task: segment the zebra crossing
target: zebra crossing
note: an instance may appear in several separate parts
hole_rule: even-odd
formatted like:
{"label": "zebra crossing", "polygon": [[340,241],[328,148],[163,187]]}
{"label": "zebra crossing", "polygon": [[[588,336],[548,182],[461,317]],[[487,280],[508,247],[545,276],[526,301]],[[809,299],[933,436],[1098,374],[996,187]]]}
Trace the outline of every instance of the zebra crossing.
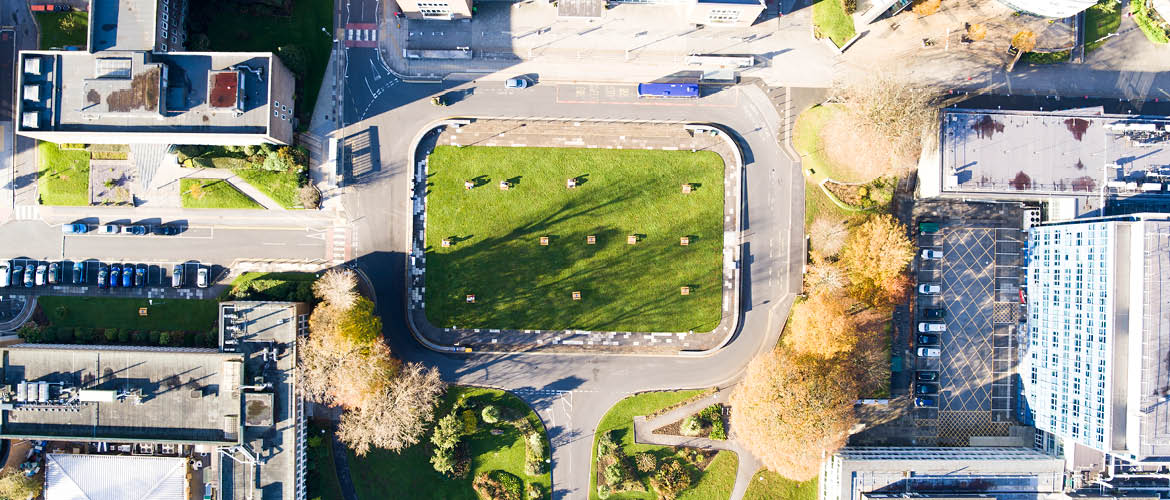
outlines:
{"label": "zebra crossing", "polygon": [[12,220],[37,220],[40,218],[39,213],[39,205],[16,205],[12,215]]}
{"label": "zebra crossing", "polygon": [[340,226],[334,226],[326,239],[327,245],[326,254],[326,258],[332,260],[335,265],[342,264],[351,259],[352,233],[348,227]]}
{"label": "zebra crossing", "polygon": [[372,23],[351,23],[346,25],[345,32],[345,47],[377,47],[378,33],[376,24]]}

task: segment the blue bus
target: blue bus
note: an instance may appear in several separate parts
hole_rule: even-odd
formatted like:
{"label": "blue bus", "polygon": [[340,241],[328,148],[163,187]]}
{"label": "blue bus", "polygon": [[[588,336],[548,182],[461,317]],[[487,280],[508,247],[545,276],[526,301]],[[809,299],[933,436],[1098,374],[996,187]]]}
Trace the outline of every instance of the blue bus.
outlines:
{"label": "blue bus", "polygon": [[638,85],[638,93],[639,97],[689,98],[699,98],[699,87],[697,83],[643,83]]}

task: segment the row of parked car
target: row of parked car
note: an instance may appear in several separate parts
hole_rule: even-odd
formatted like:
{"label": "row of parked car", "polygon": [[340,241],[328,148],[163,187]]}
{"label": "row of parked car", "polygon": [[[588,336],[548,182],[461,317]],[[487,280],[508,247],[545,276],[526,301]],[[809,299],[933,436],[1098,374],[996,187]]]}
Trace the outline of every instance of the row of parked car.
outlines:
{"label": "row of parked car", "polygon": [[[941,308],[921,308],[921,319],[918,323],[916,336],[917,356],[922,357],[931,357],[936,358],[941,355],[940,340],[940,333],[947,331],[946,325],[940,321],[945,318],[945,310]],[[939,403],[938,399],[939,385],[939,370],[920,370],[915,373],[914,385],[915,407],[937,407]],[[928,296],[941,294],[941,286],[937,283],[921,283],[918,288],[919,294]],[[937,249],[921,249],[920,258],[922,262],[942,260],[943,255],[942,251]],[[935,232],[938,228],[934,229],[928,232]]]}
{"label": "row of parked car", "polygon": [[[30,288],[36,286],[67,284],[84,285],[89,283],[84,262],[77,261],[69,265],[64,262],[15,264],[0,263],[0,287],[19,286]],[[99,262],[96,279],[98,288],[145,287],[147,282],[147,264],[108,264]],[[171,287],[180,288],[185,285],[184,264],[175,264],[171,274]],[[202,265],[196,265],[195,286],[199,288],[206,288],[209,284],[209,268]]]}
{"label": "row of parked car", "polygon": [[[104,224],[97,227],[95,232],[99,234],[112,235],[116,234],[131,235],[144,235],[148,234],[165,235],[174,235],[178,234],[183,230],[180,226],[172,224],[164,224],[152,227],[143,225]],[[88,224],[81,223],[63,224],[62,229],[63,234],[87,234],[91,230]]]}

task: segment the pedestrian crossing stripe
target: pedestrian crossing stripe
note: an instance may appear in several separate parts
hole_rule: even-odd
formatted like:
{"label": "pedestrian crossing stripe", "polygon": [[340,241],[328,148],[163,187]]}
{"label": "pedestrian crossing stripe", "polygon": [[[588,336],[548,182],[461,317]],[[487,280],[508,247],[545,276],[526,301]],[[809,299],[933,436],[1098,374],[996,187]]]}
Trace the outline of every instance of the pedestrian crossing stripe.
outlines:
{"label": "pedestrian crossing stripe", "polygon": [[346,29],[346,39],[349,41],[377,41],[377,29]]}
{"label": "pedestrian crossing stripe", "polygon": [[13,215],[13,220],[34,220],[39,219],[39,205],[16,205]]}

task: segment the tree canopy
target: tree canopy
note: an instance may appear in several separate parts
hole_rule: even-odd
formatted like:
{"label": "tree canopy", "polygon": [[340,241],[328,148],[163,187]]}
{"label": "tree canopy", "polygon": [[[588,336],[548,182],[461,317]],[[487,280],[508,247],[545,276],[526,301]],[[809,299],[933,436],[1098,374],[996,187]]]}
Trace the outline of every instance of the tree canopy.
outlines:
{"label": "tree canopy", "polygon": [[889,215],[872,216],[853,231],[839,259],[850,270],[853,296],[872,305],[887,305],[896,301],[901,291],[888,288],[904,271],[913,258],[914,250],[913,244],[906,235],[906,227]]}

